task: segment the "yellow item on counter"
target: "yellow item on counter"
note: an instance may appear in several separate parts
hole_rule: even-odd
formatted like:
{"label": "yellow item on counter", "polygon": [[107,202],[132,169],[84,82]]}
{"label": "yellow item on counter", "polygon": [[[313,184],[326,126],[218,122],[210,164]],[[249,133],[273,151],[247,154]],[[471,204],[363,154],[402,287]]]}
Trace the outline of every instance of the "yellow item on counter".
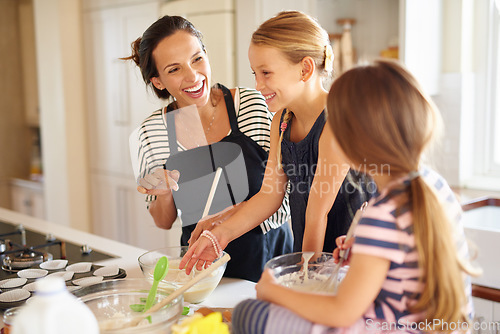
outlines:
{"label": "yellow item on counter", "polygon": [[172,333],[175,334],[229,334],[229,329],[227,324],[223,323],[222,318],[222,314],[219,312],[213,312],[206,316],[196,313],[182,320],[180,324],[176,324],[172,326]]}

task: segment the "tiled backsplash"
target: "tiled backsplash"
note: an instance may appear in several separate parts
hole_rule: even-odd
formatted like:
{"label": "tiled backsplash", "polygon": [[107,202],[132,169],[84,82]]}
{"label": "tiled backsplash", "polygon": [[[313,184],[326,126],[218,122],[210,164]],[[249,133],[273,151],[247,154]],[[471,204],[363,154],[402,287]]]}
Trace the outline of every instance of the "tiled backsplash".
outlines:
{"label": "tiled backsplash", "polygon": [[431,163],[448,182],[453,186],[460,186],[460,136],[461,128],[460,130],[462,107],[462,75],[459,73],[443,73],[442,76],[440,94],[432,97],[440,111],[444,122],[444,132],[442,140],[439,142],[431,157]]}

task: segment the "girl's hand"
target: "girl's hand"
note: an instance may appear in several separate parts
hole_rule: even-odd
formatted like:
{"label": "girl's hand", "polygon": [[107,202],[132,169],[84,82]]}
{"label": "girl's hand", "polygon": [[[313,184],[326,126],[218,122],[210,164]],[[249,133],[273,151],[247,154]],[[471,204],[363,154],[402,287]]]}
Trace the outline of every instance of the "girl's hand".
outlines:
{"label": "girl's hand", "polygon": [[138,180],[139,185],[137,189],[140,193],[145,194],[158,196],[165,195],[171,192],[172,190],[177,191],[179,188],[177,181],[178,181],[180,176],[180,172],[176,170],[171,171],[160,168],[156,168],[153,172]]}
{"label": "girl's hand", "polygon": [[215,215],[208,216],[201,220],[197,223],[195,228],[191,234],[190,238],[188,241],[189,248],[190,246],[191,248],[191,244],[197,241],[204,230],[211,230],[222,222],[221,218],[219,214],[215,214]]}
{"label": "girl's hand", "polygon": [[196,241],[197,241],[201,234],[205,230],[211,230],[215,227],[219,225],[230,217],[236,212],[237,208],[241,208],[243,202],[229,207],[213,215],[210,215],[200,220],[191,234],[190,238],[188,241],[189,246]]}
{"label": "girl's hand", "polygon": [[213,246],[211,242],[208,238],[202,237],[204,238],[199,238],[191,245],[186,253],[183,257],[179,265],[179,269],[185,269],[188,276],[194,267],[199,271],[210,266],[218,257],[216,251]]}
{"label": "girl's hand", "polygon": [[274,286],[278,284],[277,280],[270,269],[265,269],[261,276],[261,277],[256,286],[256,292],[257,298],[266,301],[270,301],[270,296],[274,290]]}
{"label": "girl's hand", "polygon": [[[337,248],[334,249],[333,254],[333,258],[335,259],[335,263],[338,263],[339,259],[339,254],[341,250],[346,250],[352,247],[355,238],[353,237],[346,241],[346,236],[345,235],[338,237],[336,240]],[[343,261],[343,265],[348,265],[349,263],[350,257],[350,253],[349,251],[349,256]]]}

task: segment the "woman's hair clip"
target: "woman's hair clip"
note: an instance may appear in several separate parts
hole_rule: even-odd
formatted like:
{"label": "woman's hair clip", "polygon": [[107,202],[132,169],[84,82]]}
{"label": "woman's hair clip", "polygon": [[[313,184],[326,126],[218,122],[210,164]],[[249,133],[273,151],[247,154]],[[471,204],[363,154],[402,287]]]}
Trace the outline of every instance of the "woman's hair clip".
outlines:
{"label": "woman's hair clip", "polygon": [[285,132],[285,131],[287,128],[287,124],[286,122],[282,122],[280,126],[281,132]]}

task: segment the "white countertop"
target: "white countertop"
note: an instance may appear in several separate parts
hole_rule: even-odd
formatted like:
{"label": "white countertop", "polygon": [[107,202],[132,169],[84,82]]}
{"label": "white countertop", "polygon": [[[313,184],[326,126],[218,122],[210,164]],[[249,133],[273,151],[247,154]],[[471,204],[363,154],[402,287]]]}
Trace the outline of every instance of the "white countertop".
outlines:
{"label": "white countertop", "polygon": [[[143,276],[137,261],[138,257],[146,251],[146,250],[75,229],[32,217],[2,208],[0,208],[0,220],[14,224],[21,224],[27,229],[43,233],[52,233],[56,238],[77,244],[78,245],[87,244],[90,248],[118,257],[97,262],[95,264],[106,265],[114,264],[125,270],[127,274],[127,278],[142,278]],[[255,283],[248,281],[239,279],[223,278],[218,286],[210,296],[202,304],[207,307],[232,308],[240,301],[249,298],[255,298]]]}

